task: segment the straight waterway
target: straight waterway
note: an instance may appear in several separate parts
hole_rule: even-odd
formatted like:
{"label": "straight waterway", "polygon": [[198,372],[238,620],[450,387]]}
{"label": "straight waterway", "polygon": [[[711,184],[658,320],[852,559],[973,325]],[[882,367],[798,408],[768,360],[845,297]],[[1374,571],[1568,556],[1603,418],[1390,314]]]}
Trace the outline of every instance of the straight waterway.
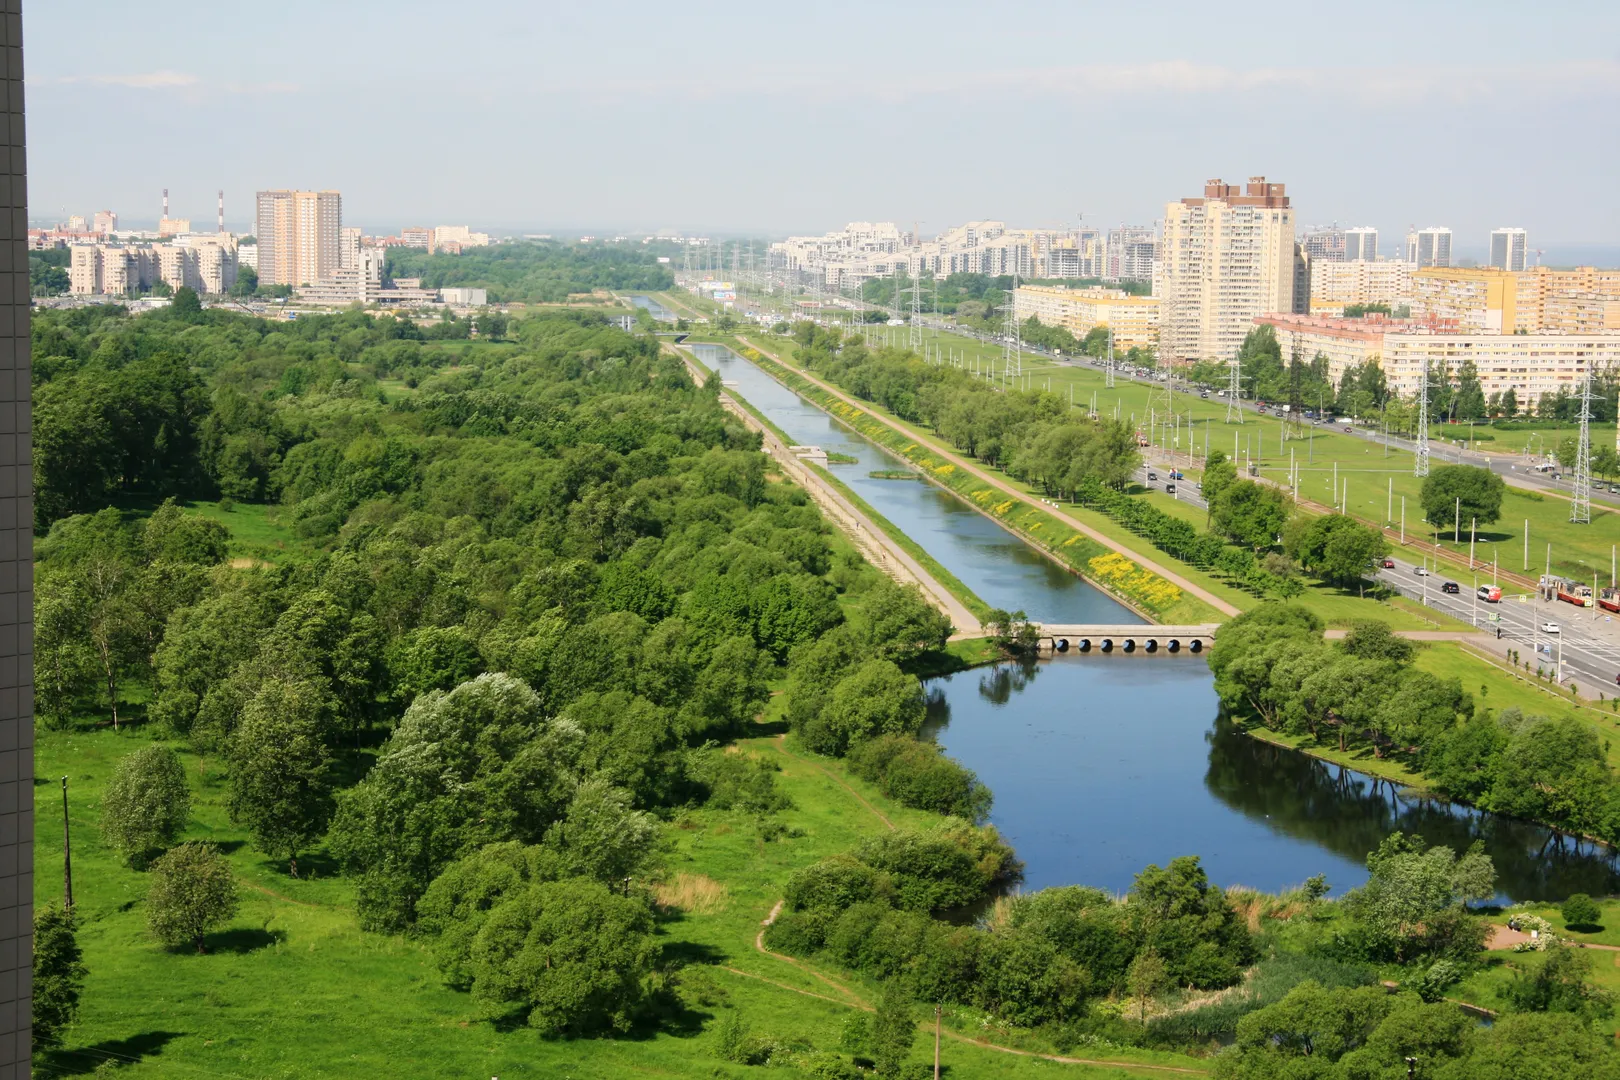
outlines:
{"label": "straight waterway", "polygon": [[[1480,839],[1496,863],[1501,894],[1509,899],[1559,899],[1575,891],[1601,895],[1620,891],[1620,868],[1611,850],[1534,826],[1411,795],[1385,782],[1246,737],[1221,716],[1207,664],[1194,657],[1090,655],[976,669],[929,681],[930,728],[944,749],[979,775],[996,795],[991,819],[1026,863],[1025,888],[1084,883],[1123,892],[1141,867],[1183,855],[1200,855],[1214,882],[1276,891],[1325,873],[1336,893],[1365,881],[1364,855],[1391,831],[1402,830],[1460,850]],[[1066,623],[1138,623],[1137,616],[950,494],[924,481],[875,479],[869,472],[910,469],[905,461],[860,437],[729,349],[696,343],[697,358],[794,440],[858,459],[831,471],[993,607],[1025,611],[1036,620]]]}

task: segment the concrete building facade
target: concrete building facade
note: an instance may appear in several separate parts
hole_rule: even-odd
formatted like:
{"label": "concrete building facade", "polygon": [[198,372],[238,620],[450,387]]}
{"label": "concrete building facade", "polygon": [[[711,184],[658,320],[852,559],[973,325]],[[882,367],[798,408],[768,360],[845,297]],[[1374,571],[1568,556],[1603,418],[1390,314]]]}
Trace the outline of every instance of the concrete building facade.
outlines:
{"label": "concrete building facade", "polygon": [[1346,230],[1345,261],[1374,261],[1378,259],[1378,230],[1373,227],[1357,227]]}
{"label": "concrete building facade", "polygon": [[1390,387],[1406,397],[1418,392],[1426,362],[1433,377],[1454,377],[1464,363],[1473,362],[1486,396],[1513,389],[1522,407],[1531,407],[1541,396],[1566,387],[1575,392],[1588,369],[1595,373],[1620,371],[1620,332],[1496,334],[1465,331],[1438,321],[1328,318],[1268,314],[1255,322],[1274,326],[1284,355],[1327,356],[1330,379],[1337,382],[1347,368],[1369,361],[1379,364]]}
{"label": "concrete building facade", "polygon": [[256,236],[259,249],[257,270],[261,284],[297,286],[322,281],[341,266],[341,193],[336,191],[297,191],[281,189],[257,192]]}
{"label": "concrete building facade", "polygon": [[1337,262],[1312,260],[1310,264],[1311,280],[1309,299],[1311,314],[1339,315],[1347,304],[1388,304],[1393,309],[1396,305],[1407,302],[1411,292],[1411,267],[1404,262],[1393,260],[1380,261],[1360,260]]}
{"label": "concrete building facade", "polygon": [[1141,348],[1156,348],[1158,344],[1160,303],[1156,297],[1132,296],[1121,290],[1104,288],[1069,289],[1058,286],[1019,286],[1014,295],[1014,313],[1021,322],[1034,315],[1044,325],[1064,327],[1080,339],[1099,325],[1114,330],[1116,349]]}
{"label": "concrete building facade", "polygon": [[1174,362],[1232,358],[1260,314],[1295,311],[1304,258],[1295,241],[1294,213],[1284,186],[1256,175],[1241,189],[1217,179],[1206,183],[1203,196],[1170,203],[1166,208],[1159,274],[1161,358]]}
{"label": "concrete building facade", "polygon": [[1420,268],[1439,267],[1450,267],[1452,262],[1452,232],[1449,228],[1432,226],[1422,230],[1415,230],[1407,234],[1406,243],[1405,261]]}
{"label": "concrete building facade", "polygon": [[30,295],[28,276],[27,187],[21,0],[0,0],[0,45],[8,122],[0,133],[5,148],[0,239],[7,253],[0,271],[0,1080],[28,1080],[31,1070],[34,789],[33,748],[33,619]]}
{"label": "concrete building facade", "polygon": [[1489,266],[1507,271],[1520,272],[1527,270],[1528,256],[1528,246],[1527,231],[1521,228],[1499,228],[1490,233],[1490,245]]}

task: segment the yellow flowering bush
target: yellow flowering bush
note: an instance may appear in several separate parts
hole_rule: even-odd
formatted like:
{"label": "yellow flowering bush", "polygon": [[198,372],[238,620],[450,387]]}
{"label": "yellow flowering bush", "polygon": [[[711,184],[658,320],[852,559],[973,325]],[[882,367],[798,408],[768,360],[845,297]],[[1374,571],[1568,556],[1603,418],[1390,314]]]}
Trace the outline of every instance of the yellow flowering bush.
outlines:
{"label": "yellow flowering bush", "polygon": [[1088,563],[1092,576],[1122,595],[1132,599],[1155,611],[1166,609],[1180,601],[1183,592],[1179,587],[1159,576],[1140,567],[1119,553],[1111,552],[1090,559]]}

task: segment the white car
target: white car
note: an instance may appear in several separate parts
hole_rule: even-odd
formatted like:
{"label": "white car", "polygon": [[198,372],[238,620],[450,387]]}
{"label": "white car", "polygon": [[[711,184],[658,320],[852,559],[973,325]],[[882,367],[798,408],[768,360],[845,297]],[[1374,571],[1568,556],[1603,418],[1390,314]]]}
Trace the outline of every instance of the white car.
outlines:
{"label": "white car", "polygon": [[1430,576],[1430,571],[1425,566],[1420,565],[1413,567],[1413,573],[1418,576]]}
{"label": "white car", "polygon": [[1560,628],[1558,623],[1549,621],[1545,621],[1541,623],[1540,630],[1544,633],[1554,635],[1561,633]]}

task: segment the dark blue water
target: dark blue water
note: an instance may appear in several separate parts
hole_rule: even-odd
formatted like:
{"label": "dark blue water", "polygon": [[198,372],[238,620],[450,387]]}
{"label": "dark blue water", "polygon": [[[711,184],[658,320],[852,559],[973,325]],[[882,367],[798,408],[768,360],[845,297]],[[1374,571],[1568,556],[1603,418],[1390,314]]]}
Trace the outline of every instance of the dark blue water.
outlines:
{"label": "dark blue water", "polygon": [[[1246,736],[1221,717],[1207,664],[1196,657],[1093,655],[979,669],[930,681],[930,729],[948,753],[975,771],[996,795],[991,820],[1013,844],[1026,866],[1025,888],[1084,883],[1124,892],[1142,866],[1198,854],[1215,882],[1276,892],[1321,872],[1338,893],[1365,881],[1364,856],[1392,831],[1407,831],[1460,851],[1481,840],[1497,866],[1500,892],[1507,899],[1559,899],[1573,892],[1620,893],[1620,874],[1611,851],[1541,828],[1406,794],[1389,784]],[[989,603],[1043,620],[1066,622],[1140,622],[1137,617],[953,497],[925,482],[871,479],[871,470],[905,468],[904,462],[834,423],[828,416],[726,349],[697,345],[698,358],[794,440],[857,456],[859,465],[832,466],[837,475]]]}

